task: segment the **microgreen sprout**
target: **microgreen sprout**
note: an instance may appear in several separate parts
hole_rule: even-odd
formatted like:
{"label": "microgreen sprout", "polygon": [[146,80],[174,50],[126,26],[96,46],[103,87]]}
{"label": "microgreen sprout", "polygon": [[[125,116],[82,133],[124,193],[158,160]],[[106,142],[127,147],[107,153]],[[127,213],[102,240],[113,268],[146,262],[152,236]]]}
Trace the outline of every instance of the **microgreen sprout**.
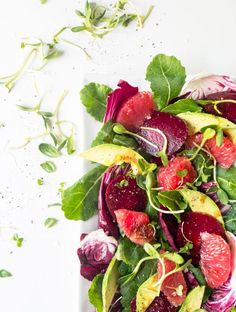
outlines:
{"label": "microgreen sprout", "polygon": [[[53,144],[43,142],[39,144],[39,148],[40,152],[49,157],[55,158],[61,156],[61,151],[64,147],[67,151],[67,154],[70,155],[75,152],[75,145],[74,141],[75,131],[75,126],[72,122],[64,120],[59,119],[60,112],[60,108],[67,94],[67,91],[64,91],[60,97],[53,112],[41,111],[42,99],[38,104],[33,107],[18,105],[17,107],[22,110],[27,112],[34,113],[41,117],[43,121],[44,128],[45,128],[43,132],[37,135],[25,138],[25,142],[21,145],[13,148],[22,148],[29,144],[33,140],[43,137],[48,137],[53,140]],[[46,162],[42,164],[41,163],[41,167],[48,172],[52,172],[56,170],[55,165],[51,162]],[[62,127],[63,123],[69,125],[70,129],[68,134],[64,132]]]}
{"label": "microgreen sprout", "polygon": [[[90,2],[87,0],[85,4],[84,12],[77,10],[75,12],[79,18],[83,19],[83,23],[81,25],[77,26],[71,28],[72,32],[78,32],[85,31],[89,33],[94,37],[102,38],[103,37],[115,29],[120,25],[127,27],[132,21],[136,20],[139,28],[142,28],[145,22],[150,15],[155,6],[150,6],[145,16],[143,16],[138,13],[138,11],[131,1],[123,0],[117,0],[115,4],[110,7],[106,7],[93,2]],[[127,5],[134,10],[134,13],[128,13],[126,9]]]}
{"label": "microgreen sprout", "polygon": [[203,147],[207,140],[211,139],[212,138],[216,135],[216,131],[214,129],[210,128],[206,128],[203,133],[203,136],[200,146],[199,145],[196,151],[190,159],[190,161],[194,160],[194,159],[198,154],[199,152]]}
{"label": "microgreen sprout", "polygon": [[168,145],[168,141],[166,136],[161,130],[157,128],[145,127],[141,127],[141,129],[152,131],[156,132],[162,136],[163,140],[163,146],[161,151],[159,153],[158,151],[158,156],[162,157],[161,158],[161,160],[164,166],[167,166],[168,164],[167,149]]}
{"label": "microgreen sprout", "polygon": [[14,242],[15,240],[17,247],[22,247],[22,245],[24,238],[22,237],[18,237],[20,236],[16,233],[15,233],[12,238]]}
{"label": "microgreen sprout", "polygon": [[154,190],[157,189],[153,186],[155,186],[155,177],[154,173],[150,172],[149,172],[146,177],[146,191],[148,198],[149,201],[151,206],[156,210],[161,213],[168,214],[180,214],[184,212],[184,210],[166,210],[162,209],[156,205],[155,200],[153,196],[153,188]]}

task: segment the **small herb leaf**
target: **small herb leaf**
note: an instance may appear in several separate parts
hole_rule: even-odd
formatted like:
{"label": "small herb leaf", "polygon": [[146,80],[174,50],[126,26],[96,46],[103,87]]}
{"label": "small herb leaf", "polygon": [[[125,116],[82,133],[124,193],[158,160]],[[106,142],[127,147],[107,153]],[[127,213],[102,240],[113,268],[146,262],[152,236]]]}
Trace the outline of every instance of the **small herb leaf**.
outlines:
{"label": "small herb leaf", "polygon": [[44,223],[44,225],[46,228],[50,228],[54,226],[58,223],[58,220],[54,218],[47,218]]}
{"label": "small herb leaf", "polygon": [[45,162],[40,164],[40,165],[42,168],[43,169],[47,172],[50,173],[54,172],[56,169],[56,168],[55,164],[51,161],[47,161]]}
{"label": "small herb leaf", "polygon": [[46,143],[41,143],[39,146],[39,150],[45,155],[49,157],[55,158],[60,156],[60,153],[57,148],[50,144]]}
{"label": "small herb leaf", "polygon": [[1,269],[0,272],[0,278],[5,278],[13,276],[12,275],[10,272],[4,269]]}

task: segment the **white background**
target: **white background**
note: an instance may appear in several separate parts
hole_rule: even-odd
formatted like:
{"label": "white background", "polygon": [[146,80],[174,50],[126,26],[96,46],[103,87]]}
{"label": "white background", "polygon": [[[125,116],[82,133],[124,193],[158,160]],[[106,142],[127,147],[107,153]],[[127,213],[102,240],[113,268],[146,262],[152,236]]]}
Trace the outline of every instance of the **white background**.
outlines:
{"label": "white background", "polygon": [[[89,62],[78,49],[70,46],[62,46],[66,54],[59,60],[52,61],[42,72],[35,74],[29,73],[20,80],[9,95],[4,87],[0,85],[0,123],[5,124],[0,129],[0,268],[4,268],[12,272],[13,277],[0,280],[0,310],[4,312],[79,312],[79,302],[86,301],[86,295],[78,288],[79,269],[76,251],[79,239],[80,222],[66,221],[59,207],[48,208],[48,204],[59,201],[58,190],[60,181],[69,184],[78,179],[82,172],[82,164],[77,155],[71,157],[65,156],[56,160],[58,169],[53,175],[43,172],[39,164],[47,159],[38,150],[37,146],[42,140],[35,141],[22,150],[12,150],[12,146],[21,144],[26,136],[38,134],[42,128],[41,120],[33,114],[23,112],[16,108],[16,104],[35,105],[40,97],[44,96],[43,109],[52,109],[63,90],[70,91],[63,104],[62,117],[75,121],[78,127],[78,147],[83,146],[82,112],[79,101],[79,91],[85,78],[90,73],[109,85],[110,77],[125,78],[132,74],[136,80],[143,81],[145,69],[152,56],[160,52],[174,55],[180,59],[187,69],[188,75],[200,72],[212,72],[229,74],[235,77],[236,69],[236,46],[235,41],[236,17],[236,0],[172,0],[146,1],[136,0],[135,2],[141,11],[147,9],[150,4],[155,4],[155,10],[143,29],[136,31],[135,24],[126,29],[120,29],[101,40],[95,40],[85,34],[77,34],[65,33],[64,38],[70,39],[84,46],[93,58]],[[10,74],[19,66],[24,54],[20,47],[21,37],[37,37],[48,41],[54,33],[63,26],[68,25],[78,25],[78,17],[73,13],[75,9],[81,7],[85,1],[65,0],[48,0],[47,5],[41,5],[39,0],[0,0],[0,76]],[[43,224],[46,217],[54,217],[60,220],[54,228],[46,229]],[[14,232],[25,238],[22,248],[17,248],[11,238]],[[85,134],[87,143],[93,132],[87,125]],[[44,185],[39,187],[36,180],[44,177]],[[39,90],[38,98],[34,87],[33,80],[37,82]],[[89,308],[83,307],[80,312],[89,312]]]}

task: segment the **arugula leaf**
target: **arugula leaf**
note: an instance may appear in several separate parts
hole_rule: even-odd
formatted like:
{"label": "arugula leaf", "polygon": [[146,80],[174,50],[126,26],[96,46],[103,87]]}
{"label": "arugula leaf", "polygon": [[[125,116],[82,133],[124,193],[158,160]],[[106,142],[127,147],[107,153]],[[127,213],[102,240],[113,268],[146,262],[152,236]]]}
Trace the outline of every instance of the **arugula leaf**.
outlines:
{"label": "arugula leaf", "polygon": [[232,167],[228,169],[227,170],[220,167],[217,167],[217,179],[219,184],[222,189],[226,192],[230,199],[235,200],[236,200],[236,167]]}
{"label": "arugula leaf", "polygon": [[184,200],[182,196],[178,191],[174,190],[175,191],[169,191],[159,192],[157,198],[158,196],[158,200],[163,206],[168,208],[173,211],[181,209],[185,209],[187,208],[187,204]]}
{"label": "arugula leaf", "polygon": [[125,284],[120,289],[122,297],[121,302],[121,303],[123,307],[123,312],[130,312],[130,305],[131,301],[136,295],[138,289],[140,285],[156,272],[157,268],[157,261],[155,260],[147,260],[142,266],[142,267],[134,278],[129,282]]}
{"label": "arugula leaf", "polygon": [[134,149],[137,149],[138,145],[135,139],[127,135],[117,135],[113,130],[114,123],[110,120],[104,124],[93,141],[90,147],[94,147],[103,144],[107,143],[111,143],[127,147]]}
{"label": "arugula leaf", "polygon": [[235,235],[236,235],[236,204],[233,204],[229,212],[224,216],[223,217],[225,226],[227,230],[231,232]]}
{"label": "arugula leaf", "polygon": [[108,143],[112,143],[115,134],[113,131],[113,121],[111,120],[107,122],[102,126],[102,127],[97,134],[96,138],[93,141],[91,145],[91,147],[94,147],[101,144]]}
{"label": "arugula leaf", "polygon": [[112,90],[111,88],[105,85],[91,82],[85,86],[84,87],[80,92],[80,96],[82,104],[84,105],[88,113],[92,116],[97,120],[101,122],[102,122],[105,114],[106,106],[106,100],[108,95]]}
{"label": "arugula leaf", "polygon": [[164,54],[157,54],[153,59],[147,68],[146,79],[151,82],[151,88],[154,93],[154,98],[159,109],[162,109],[167,106],[170,100],[178,96],[185,82],[186,75],[185,72],[185,68],[181,64],[179,60],[173,56],[168,56]]}
{"label": "arugula leaf", "polygon": [[196,267],[191,264],[188,269],[192,272],[200,285],[202,286],[206,285],[206,281],[204,276],[201,270],[199,269],[201,268]]}
{"label": "arugula leaf", "polygon": [[126,237],[124,237],[124,238],[120,240],[120,242],[118,246],[117,254],[116,255],[118,260],[125,262],[128,265],[135,267],[139,261],[147,255],[143,248],[133,243]]}
{"label": "arugula leaf", "polygon": [[101,312],[103,311],[102,292],[102,286],[104,275],[105,274],[100,274],[96,275],[92,282],[88,292],[88,295],[90,303],[95,307],[97,312]]}
{"label": "arugula leaf", "polygon": [[[195,183],[206,182],[211,181],[213,178],[213,171],[214,167],[212,159],[205,153],[202,151],[200,151],[192,161],[193,164],[198,174],[198,176],[195,182]],[[179,154],[183,155],[188,156],[186,157],[190,158],[195,154],[197,149],[195,148],[196,149],[189,150],[185,150]]]}
{"label": "arugula leaf", "polygon": [[81,220],[85,221],[94,215],[97,211],[98,196],[102,175],[107,167],[103,166],[97,166],[85,174],[83,177],[70,187],[63,191],[62,192],[62,209],[67,219],[76,220]]}
{"label": "arugula leaf", "polygon": [[202,110],[203,109],[199,106],[198,105],[196,101],[186,98],[188,99],[181,99],[174,103],[167,106],[162,109],[163,112],[167,112],[172,114],[177,115],[184,112],[201,112]]}

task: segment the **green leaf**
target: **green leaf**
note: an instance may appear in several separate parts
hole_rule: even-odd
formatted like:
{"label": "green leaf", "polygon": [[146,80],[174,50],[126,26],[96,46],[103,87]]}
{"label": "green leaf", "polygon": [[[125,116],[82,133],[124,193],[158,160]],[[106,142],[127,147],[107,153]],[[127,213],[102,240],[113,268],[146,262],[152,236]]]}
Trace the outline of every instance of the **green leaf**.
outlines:
{"label": "green leaf", "polygon": [[231,208],[227,214],[223,217],[225,226],[227,230],[231,232],[235,235],[236,235],[236,204],[233,204]]}
{"label": "green leaf", "polygon": [[45,227],[50,228],[54,226],[58,223],[58,220],[54,218],[47,218],[44,223],[44,225]]}
{"label": "green leaf", "polygon": [[34,107],[25,106],[21,105],[17,105],[18,108],[23,111],[32,112],[36,112],[38,109],[38,105]]}
{"label": "green leaf", "polygon": [[131,148],[135,150],[137,150],[138,146],[138,145],[137,141],[133,138],[127,135],[115,135],[113,139],[112,143],[118,145]]}
{"label": "green leaf", "polygon": [[169,56],[162,54],[157,54],[153,59],[149,65],[147,69],[146,75],[146,79],[151,82],[151,88],[154,93],[155,100],[159,109],[162,109],[167,106],[170,100],[178,96],[185,82],[185,68],[181,65],[180,61],[173,56]]}
{"label": "green leaf", "polygon": [[123,312],[130,312],[130,305],[131,301],[136,295],[138,289],[140,285],[156,272],[157,268],[157,261],[155,260],[151,260],[144,262],[144,263],[139,271],[135,277],[131,281],[127,283],[120,289],[122,297],[121,302],[121,303],[123,307]]}
{"label": "green leaf", "polygon": [[38,114],[42,116],[50,118],[54,116],[55,115],[51,112],[39,111]]}
{"label": "green leaf", "polygon": [[68,138],[67,140],[67,144],[66,148],[67,146],[67,151],[68,155],[72,155],[75,151],[74,140],[73,130],[71,134]]}
{"label": "green leaf", "polygon": [[50,49],[46,56],[44,56],[44,60],[49,60],[57,58],[63,55],[64,53],[65,52],[56,49],[52,49],[51,51]]}
{"label": "green leaf", "polygon": [[202,110],[203,109],[199,106],[198,106],[197,102],[191,99],[181,99],[176,102],[167,106],[161,110],[164,112],[167,112],[175,115],[186,112],[201,112]]}
{"label": "green leaf", "polygon": [[78,32],[86,30],[86,26],[82,25],[80,26],[76,26],[71,28],[71,31],[74,32]]}
{"label": "green leaf", "polygon": [[96,275],[92,282],[88,292],[88,295],[90,303],[95,307],[97,312],[103,312],[102,292],[102,285],[104,276],[103,274],[99,274],[97,275]]}
{"label": "green leaf", "polygon": [[200,269],[201,268],[195,267],[191,264],[189,267],[189,269],[194,275],[200,285],[202,286],[206,285],[206,281],[203,274]]}
{"label": "green leaf", "polygon": [[182,196],[178,191],[174,190],[175,191],[169,191],[159,192],[157,198],[158,196],[158,200],[163,206],[168,208],[173,211],[187,208],[187,204],[184,200]]}
{"label": "green leaf", "polygon": [[229,199],[227,193],[221,189],[218,189],[217,194],[218,197],[221,203],[225,205],[228,203]]}
{"label": "green leaf", "polygon": [[217,128],[216,137],[216,144],[217,146],[221,146],[223,142],[223,138],[224,136],[223,131],[220,127],[218,130]]}
{"label": "green leaf", "polygon": [[1,269],[0,272],[0,278],[5,278],[13,276],[12,275],[10,272],[4,269]]}
{"label": "green leaf", "polygon": [[66,146],[68,138],[67,138],[65,139],[64,139],[58,147],[57,150],[60,151]]}
{"label": "green leaf", "polygon": [[50,144],[46,143],[41,143],[39,146],[39,150],[45,155],[49,157],[55,158],[60,156],[60,153],[57,148]]}
{"label": "green leaf", "polygon": [[45,162],[40,164],[40,165],[42,168],[43,169],[47,172],[50,173],[55,172],[56,168],[55,164],[51,161],[47,161]]}
{"label": "green leaf", "polygon": [[97,212],[98,196],[100,185],[101,179],[103,174],[106,169],[106,166],[99,166],[94,168],[88,172],[77,182],[73,185],[62,192],[62,209],[66,217],[67,218],[73,220],[87,220],[91,217]]}
{"label": "green leaf", "polygon": [[108,143],[112,143],[115,134],[113,131],[113,125],[114,125],[113,121],[109,120],[111,121],[106,122],[102,127],[97,134],[96,138],[93,141],[91,145],[91,147],[94,147],[101,144]]}
{"label": "green leaf", "polygon": [[44,184],[44,180],[41,178],[39,179],[37,179],[37,183],[40,187],[41,186]]}
{"label": "green leaf", "polygon": [[24,238],[23,237],[19,237],[17,233],[15,233],[12,238],[16,243],[17,247],[22,247],[22,245]]}
{"label": "green leaf", "polygon": [[113,90],[108,86],[96,83],[90,83],[84,87],[80,92],[80,96],[82,104],[84,105],[88,113],[92,116],[97,120],[101,122],[102,122],[105,114],[106,106],[106,102],[108,94]]}
{"label": "green leaf", "polygon": [[235,200],[236,200],[236,167],[232,167],[228,169],[227,170],[220,167],[217,167],[217,179],[220,186],[227,194],[230,199]]}
{"label": "green leaf", "polygon": [[185,177],[188,173],[188,170],[186,169],[182,169],[184,170],[178,170],[176,171],[176,175],[181,178]]}
{"label": "green leaf", "polygon": [[116,255],[118,260],[125,262],[125,263],[133,268],[136,266],[139,261],[147,255],[143,248],[133,243],[126,237],[125,237],[121,239],[120,242],[118,246],[117,254]]}

